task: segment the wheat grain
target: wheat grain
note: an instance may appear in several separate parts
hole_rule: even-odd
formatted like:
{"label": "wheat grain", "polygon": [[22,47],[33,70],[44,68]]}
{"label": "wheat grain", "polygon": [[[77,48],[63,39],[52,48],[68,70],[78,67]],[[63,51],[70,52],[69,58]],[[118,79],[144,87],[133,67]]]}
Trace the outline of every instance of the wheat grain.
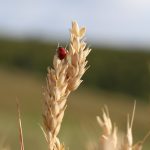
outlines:
{"label": "wheat grain", "polygon": [[43,119],[45,127],[45,131],[44,131],[48,145],[49,150],[62,150],[64,149],[64,145],[60,143],[60,142],[57,136],[59,132],[64,114],[65,110],[67,106],[66,102],[70,92],[76,90],[82,81],[81,78],[85,72],[87,68],[86,67],[87,62],[86,59],[90,51],[90,49],[86,48],[86,43],[82,40],[85,34],[85,28],[79,28],[77,22],[72,22],[72,27],[70,31],[71,34],[69,51],[67,51],[67,55],[64,59],[60,60],[57,53],[55,55],[53,61],[53,68],[48,68],[47,80],[47,85],[44,89],[43,95],[44,95]]}

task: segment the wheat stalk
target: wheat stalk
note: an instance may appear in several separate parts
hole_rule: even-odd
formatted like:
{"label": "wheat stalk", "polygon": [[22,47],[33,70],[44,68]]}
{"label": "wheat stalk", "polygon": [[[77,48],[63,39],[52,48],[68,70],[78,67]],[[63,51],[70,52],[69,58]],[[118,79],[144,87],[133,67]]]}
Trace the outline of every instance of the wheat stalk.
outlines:
{"label": "wheat stalk", "polygon": [[85,34],[85,27],[79,28],[77,22],[72,22],[72,27],[70,31],[70,42],[69,51],[67,51],[67,56],[63,59],[59,59],[58,54],[56,53],[53,60],[53,68],[48,68],[47,81],[46,79],[47,85],[45,89],[44,87],[44,91],[43,93],[44,97],[43,104],[44,104],[43,109],[43,118],[45,129],[45,131],[43,130],[46,140],[47,141],[49,150],[65,150],[64,145],[60,143],[59,139],[57,136],[59,132],[64,114],[65,110],[67,106],[66,102],[70,92],[76,90],[82,81],[81,78],[87,69],[86,66],[87,63],[86,58],[91,50],[88,48],[86,48],[86,44],[83,40],[83,38]]}
{"label": "wheat stalk", "polygon": [[22,126],[21,115],[20,111],[19,102],[17,98],[16,100],[17,107],[18,115],[18,121],[19,129],[18,127],[19,133],[19,140],[20,146],[20,150],[24,150],[24,144],[23,135]]}

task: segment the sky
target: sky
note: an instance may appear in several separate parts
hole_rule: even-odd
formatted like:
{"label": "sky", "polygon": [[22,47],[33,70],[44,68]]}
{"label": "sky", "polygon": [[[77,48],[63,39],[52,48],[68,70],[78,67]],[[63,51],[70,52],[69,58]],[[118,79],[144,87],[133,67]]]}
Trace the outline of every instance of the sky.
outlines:
{"label": "sky", "polygon": [[86,0],[35,0],[0,0],[0,36],[6,36],[22,38],[25,37],[38,37],[42,39],[50,40],[51,39],[66,40],[69,38],[69,34],[68,29],[70,28],[72,20],[76,20],[81,26],[86,26],[87,30],[87,40],[100,44],[113,45],[129,45],[146,46],[150,47],[150,0]]}

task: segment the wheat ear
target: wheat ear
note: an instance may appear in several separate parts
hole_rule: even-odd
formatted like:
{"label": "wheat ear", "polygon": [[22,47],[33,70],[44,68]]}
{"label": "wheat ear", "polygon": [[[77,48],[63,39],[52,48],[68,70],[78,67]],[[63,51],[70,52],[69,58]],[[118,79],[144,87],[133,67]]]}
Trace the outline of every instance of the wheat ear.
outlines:
{"label": "wheat ear", "polygon": [[65,149],[63,144],[61,144],[58,137],[57,136],[59,132],[64,114],[65,110],[67,106],[66,102],[70,92],[76,90],[82,81],[81,78],[87,69],[86,66],[87,63],[86,58],[90,51],[90,49],[86,48],[86,44],[83,40],[83,38],[85,34],[85,27],[79,28],[77,22],[72,22],[72,27],[70,30],[70,44],[69,49],[65,58],[63,59],[59,59],[57,52],[56,53],[53,60],[53,68],[48,68],[47,81],[46,79],[47,85],[45,89],[44,87],[44,91],[43,93],[44,97],[43,104],[43,118],[45,129],[45,131],[43,130],[45,136],[47,141],[49,150],[61,150]]}
{"label": "wheat ear", "polygon": [[116,125],[112,126],[112,122],[110,118],[108,109],[105,105],[105,109],[102,110],[102,112],[103,116],[101,117],[97,116],[97,119],[98,123],[102,129],[103,132],[102,133],[100,139],[100,150],[142,150],[143,144],[150,135],[150,130],[147,134],[142,140],[138,142],[134,145],[133,144],[133,137],[132,130],[133,124],[135,113],[136,106],[136,102],[135,100],[134,105],[131,120],[130,119],[128,114],[127,121],[127,132],[125,136],[123,142],[121,142],[120,138],[116,135],[118,135],[117,133],[118,131]]}

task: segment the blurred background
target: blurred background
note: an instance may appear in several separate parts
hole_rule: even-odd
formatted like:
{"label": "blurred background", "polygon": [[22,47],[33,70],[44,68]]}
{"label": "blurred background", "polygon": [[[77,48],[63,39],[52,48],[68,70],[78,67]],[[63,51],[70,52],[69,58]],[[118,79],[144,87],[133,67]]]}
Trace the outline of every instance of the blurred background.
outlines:
{"label": "blurred background", "polygon": [[[17,118],[16,97],[19,99],[21,109],[24,135],[25,149],[37,149],[35,150],[48,149],[42,132],[39,126],[42,122],[41,112],[42,108],[42,88],[45,84],[46,70],[48,66],[52,66],[52,60],[58,43],[63,46],[67,46],[69,39],[69,30],[72,20],[77,20],[80,26],[86,26],[87,32],[85,39],[92,51],[88,58],[89,62],[90,68],[83,77],[84,81],[78,90],[71,94],[68,101],[68,106],[59,136],[61,140],[68,147],[73,150],[77,148],[80,150],[86,149],[90,145],[99,142],[99,136],[101,131],[96,121],[96,115],[101,115],[101,108],[106,104],[109,108],[112,120],[118,125],[122,132],[126,132],[126,114],[132,112],[134,100],[137,101],[136,113],[133,130],[134,138],[135,142],[142,139],[146,133],[150,130],[150,119],[148,116],[150,112],[150,54],[150,1],[146,0],[96,0],[92,1],[88,0],[77,1],[41,0],[0,0],[0,148],[5,147],[12,149],[19,149],[18,130]],[[150,146],[150,137],[144,145],[144,150],[148,150]]]}

